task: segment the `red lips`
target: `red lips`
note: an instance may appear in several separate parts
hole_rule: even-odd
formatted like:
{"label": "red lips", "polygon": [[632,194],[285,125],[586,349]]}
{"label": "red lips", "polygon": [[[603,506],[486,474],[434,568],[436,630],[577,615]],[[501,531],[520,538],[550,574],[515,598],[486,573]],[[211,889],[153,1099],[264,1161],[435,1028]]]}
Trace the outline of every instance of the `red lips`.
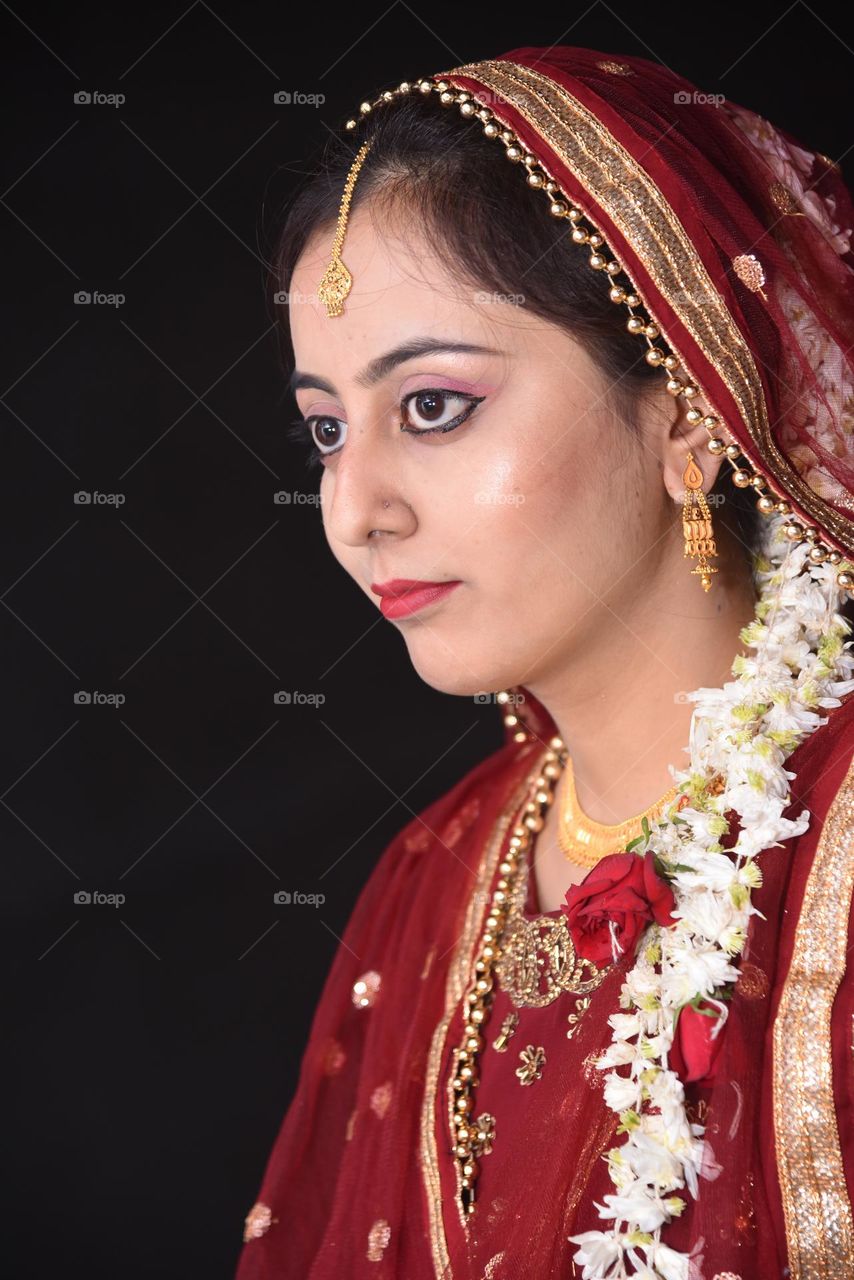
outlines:
{"label": "red lips", "polygon": [[386,618],[396,618],[409,615],[445,597],[460,581],[431,582],[406,579],[393,579],[383,583],[371,584],[371,590],[381,598],[380,608]]}

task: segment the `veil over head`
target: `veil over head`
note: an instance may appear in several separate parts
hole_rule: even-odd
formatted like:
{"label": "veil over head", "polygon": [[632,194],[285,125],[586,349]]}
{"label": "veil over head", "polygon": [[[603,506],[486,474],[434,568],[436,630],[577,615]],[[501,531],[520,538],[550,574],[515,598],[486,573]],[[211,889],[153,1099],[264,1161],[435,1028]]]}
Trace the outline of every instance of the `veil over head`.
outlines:
{"label": "veil over head", "polygon": [[[462,112],[461,127],[481,127],[545,203],[600,272],[617,305],[652,322],[653,328],[636,325],[640,355],[659,365],[672,393],[683,396],[692,422],[704,421],[718,454],[726,449],[737,486],[754,486],[761,511],[791,511],[794,535],[807,536],[841,561],[854,554],[854,205],[836,163],[723,95],[702,93],[676,72],[645,59],[559,45],[549,49],[522,47],[385,91],[360,107],[363,121],[402,93],[435,93],[442,105]],[[346,125],[358,136],[361,120],[353,117]]]}
{"label": "veil over head", "polygon": [[[363,121],[401,95],[416,93],[461,114],[460,128],[482,127],[485,147],[501,145],[532,191],[600,273],[620,319],[638,336],[639,357],[661,365],[663,382],[708,429],[712,453],[725,452],[735,485],[754,488],[761,512],[789,517],[788,537],[811,542],[810,556],[836,565],[840,590],[854,593],[854,206],[835,162],[722,96],[705,95],[669,69],[643,59],[572,47],[524,48],[388,89],[360,107]],[[473,1228],[470,1256],[457,1262],[443,1255],[441,1196],[424,1188],[451,1147],[431,1157],[432,1112],[423,1101],[447,1076],[437,1031],[455,1023],[490,886],[481,880],[484,865],[496,866],[518,799],[554,725],[544,707],[531,698],[523,715],[533,737],[525,744],[508,730],[503,746],[403,829],[389,845],[355,906],[315,1015],[297,1086],[248,1220],[237,1280],[328,1280],[341,1275],[418,1280],[561,1280],[574,1274],[568,1230],[600,1225],[593,1204],[611,1189],[605,1164],[589,1145],[606,1120],[599,1095],[574,1080],[566,1093],[566,1133],[531,1103],[529,1135],[518,1150],[519,1184]],[[796,912],[786,905],[814,850],[820,820],[799,841],[790,864],[778,849],[755,901],[767,920],[749,959],[768,982],[736,985],[711,1108],[717,1124],[715,1151],[726,1170],[667,1232],[675,1248],[689,1248],[704,1235],[743,1276],[779,1274],[783,1208],[776,1187],[773,1124],[758,1104],[763,1049],[771,1033],[771,992]],[[824,814],[846,767],[838,751],[831,768],[815,735],[793,753],[798,803]],[[839,745],[853,722],[850,701],[825,731],[824,742]],[[763,1177],[750,1164],[761,1145]],[[596,1025],[605,1048],[611,1029]],[[358,139],[360,119],[347,122]]]}

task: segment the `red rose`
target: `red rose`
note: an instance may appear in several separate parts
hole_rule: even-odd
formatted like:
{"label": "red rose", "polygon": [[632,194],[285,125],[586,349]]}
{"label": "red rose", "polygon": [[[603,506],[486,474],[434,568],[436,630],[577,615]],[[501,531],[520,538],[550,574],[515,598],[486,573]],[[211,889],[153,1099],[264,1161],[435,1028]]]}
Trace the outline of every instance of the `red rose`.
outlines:
{"label": "red rose", "polygon": [[569,930],[578,955],[600,966],[613,961],[612,939],[621,953],[633,949],[646,926],[653,921],[665,926],[675,923],[671,913],[676,903],[671,887],[656,871],[652,851],[641,856],[630,851],[605,856],[592,869],[581,884],[571,886],[561,907],[567,918]]}
{"label": "red rose", "polygon": [[699,1009],[706,1008],[713,1011],[714,1016],[702,1013],[690,1005],[683,1006],[679,1013],[673,1043],[668,1056],[669,1065],[679,1076],[683,1083],[699,1082],[705,1085],[711,1084],[715,1076],[717,1063],[724,1037],[724,1028],[712,1040],[712,1032],[718,1021],[719,1011],[705,999],[699,1002]]}

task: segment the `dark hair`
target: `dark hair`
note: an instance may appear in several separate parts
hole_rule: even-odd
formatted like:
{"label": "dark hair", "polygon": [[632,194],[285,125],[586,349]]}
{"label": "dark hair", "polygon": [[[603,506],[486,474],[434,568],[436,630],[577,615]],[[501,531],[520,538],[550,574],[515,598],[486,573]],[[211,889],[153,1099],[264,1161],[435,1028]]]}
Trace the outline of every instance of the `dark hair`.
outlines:
{"label": "dark hair", "polygon": [[[525,309],[564,328],[588,353],[604,375],[611,404],[630,430],[637,434],[638,397],[658,387],[665,396],[662,371],[646,362],[644,342],[625,328],[625,310],[610,301],[607,276],[590,268],[585,249],[570,240],[566,221],[551,217],[546,198],[527,186],[523,167],[509,164],[502,149],[483,136],[480,126],[437,104],[434,96],[413,91],[377,106],[350,135],[329,135],[314,174],[299,188],[289,208],[274,254],[273,290],[287,294],[296,263],[312,234],[334,230],[344,184],[358,146],[369,138],[373,141],[355,182],[351,212],[370,199],[381,212],[405,211],[455,278],[490,293],[522,296]],[[762,517],[756,508],[754,489],[737,489],[730,477],[730,464],[724,460],[712,492],[718,501],[712,508],[713,522],[727,524],[742,546],[748,561],[757,544]]]}

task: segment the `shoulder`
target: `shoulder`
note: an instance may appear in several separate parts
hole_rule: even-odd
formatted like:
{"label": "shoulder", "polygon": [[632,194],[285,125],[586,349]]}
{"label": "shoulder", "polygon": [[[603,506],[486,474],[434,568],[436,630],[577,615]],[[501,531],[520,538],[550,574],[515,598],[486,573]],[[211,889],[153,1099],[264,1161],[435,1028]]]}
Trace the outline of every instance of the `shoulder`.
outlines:
{"label": "shoulder", "polygon": [[423,977],[427,957],[438,957],[446,967],[479,879],[479,869],[485,849],[490,846],[500,816],[509,812],[520,790],[520,780],[525,780],[541,754],[528,744],[505,744],[469,769],[456,783],[409,820],[387,844],[358,893],[337,950],[327,983],[341,1008],[347,1008],[353,981],[374,979],[381,973],[387,990],[408,982],[410,999],[416,978]]}
{"label": "shoulder", "polygon": [[795,803],[808,804],[812,812],[822,816],[838,792],[843,786],[854,756],[854,690],[841,699],[840,704],[827,710],[822,724],[799,745],[786,762],[786,768],[794,775],[791,788]]}
{"label": "shoulder", "polygon": [[527,742],[522,748],[518,743],[505,741],[502,745],[472,767],[454,784],[409,820],[391,842],[384,856],[394,856],[404,852],[412,854],[425,854],[437,849],[456,849],[470,830],[495,820],[512,799],[520,778],[528,775],[540,754]]}
{"label": "shoulder", "polygon": [[421,889],[450,901],[458,900],[470,891],[481,854],[497,822],[515,803],[542,753],[539,743],[506,742],[472,767],[453,785],[409,819],[385,847],[355,902],[352,923],[357,924],[360,918],[392,914],[405,915],[422,901]]}

